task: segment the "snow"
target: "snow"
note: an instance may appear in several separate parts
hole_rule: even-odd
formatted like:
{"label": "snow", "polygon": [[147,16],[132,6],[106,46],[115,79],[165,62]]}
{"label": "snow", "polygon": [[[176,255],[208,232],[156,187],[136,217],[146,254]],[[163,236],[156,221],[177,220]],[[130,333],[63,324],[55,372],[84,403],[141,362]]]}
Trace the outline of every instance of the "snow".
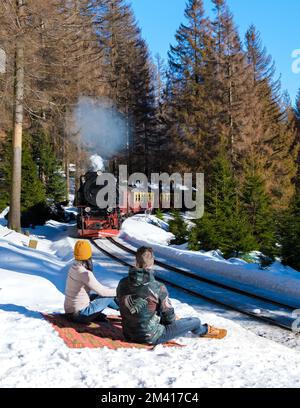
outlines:
{"label": "snow", "polygon": [[127,244],[130,243],[135,247],[151,244],[158,259],[175,266],[179,266],[192,271],[203,277],[211,279],[238,289],[242,289],[251,293],[260,295],[272,300],[281,302],[295,308],[300,308],[300,273],[289,267],[284,266],[278,261],[265,270],[261,269],[258,264],[254,263],[250,264],[242,260],[236,258],[225,260],[218,251],[190,251],[185,246],[169,246],[172,239],[172,234],[157,226],[153,225],[153,218],[149,220],[148,216],[141,215],[130,218],[123,223],[121,237]]}
{"label": "snow", "polygon": [[[29,231],[33,234],[29,238],[37,238],[39,242],[37,250],[28,248],[29,237],[11,231],[0,225],[0,387],[184,387],[300,387],[300,357],[297,351],[258,336],[243,328],[238,324],[215,314],[212,309],[199,310],[190,305],[187,298],[182,302],[178,299],[172,299],[178,316],[198,316],[203,321],[228,329],[228,337],[221,341],[216,341],[196,338],[191,335],[178,339],[186,347],[169,349],[159,345],[152,351],[133,349],[124,349],[113,351],[106,348],[100,349],[69,349],[59,337],[50,324],[43,319],[39,312],[63,312],[64,290],[67,271],[72,261],[72,252],[75,240],[69,237],[68,226],[50,221],[44,226]],[[127,272],[125,268],[96,251],[94,252],[95,272],[98,279],[108,286],[114,287]],[[140,219],[126,221],[125,229],[137,239],[142,237],[149,244],[158,240],[162,246],[170,240],[170,234],[151,224],[144,225]]]}
{"label": "snow", "polygon": [[5,208],[1,213],[0,211],[0,226],[6,226],[7,224],[7,219],[6,221],[5,217],[8,213],[9,211],[9,207]]}
{"label": "snow", "polygon": [[[164,229],[150,223],[151,219],[155,217],[147,217],[147,222],[144,215],[136,215],[136,216],[129,218],[124,222],[122,227],[123,233],[137,240],[141,240],[150,243],[157,243],[163,245],[168,245],[173,238],[175,238],[173,234],[168,232]],[[157,223],[164,223],[156,218]]]}

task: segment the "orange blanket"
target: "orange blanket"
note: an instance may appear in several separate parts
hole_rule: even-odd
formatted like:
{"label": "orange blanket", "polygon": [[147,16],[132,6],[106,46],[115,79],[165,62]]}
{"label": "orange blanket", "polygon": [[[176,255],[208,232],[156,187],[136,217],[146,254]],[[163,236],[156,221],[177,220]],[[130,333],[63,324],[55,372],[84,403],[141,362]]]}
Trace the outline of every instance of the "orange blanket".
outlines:
{"label": "orange blanket", "polygon": [[[123,336],[121,324],[121,318],[117,316],[108,316],[109,322],[93,323],[85,324],[72,322],[62,314],[42,314],[45,319],[51,324],[69,348],[98,348],[107,347],[114,350],[121,348],[139,348],[152,350],[155,346],[126,342]],[[162,344],[167,347],[182,347],[182,345],[172,341]]]}

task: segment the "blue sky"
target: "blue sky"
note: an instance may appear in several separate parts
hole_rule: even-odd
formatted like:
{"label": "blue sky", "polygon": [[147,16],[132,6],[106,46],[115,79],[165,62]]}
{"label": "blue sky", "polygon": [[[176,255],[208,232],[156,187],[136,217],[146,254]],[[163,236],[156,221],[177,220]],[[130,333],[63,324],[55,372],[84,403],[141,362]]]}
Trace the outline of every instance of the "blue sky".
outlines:
{"label": "blue sky", "polygon": [[[233,13],[242,38],[250,24],[254,23],[261,33],[263,42],[275,61],[278,74],[281,74],[282,88],[287,89],[291,96],[293,103],[297,93],[300,88],[300,73],[296,74],[292,72],[292,66],[294,59],[292,59],[292,52],[297,49],[300,50],[300,0],[228,0],[228,3]],[[170,43],[174,43],[174,35],[181,22],[184,22],[184,12],[186,0],[131,0],[132,5],[139,25],[153,55],[159,53],[165,59],[167,59],[167,53]],[[212,4],[210,0],[204,0],[206,11],[210,16],[212,11]]]}

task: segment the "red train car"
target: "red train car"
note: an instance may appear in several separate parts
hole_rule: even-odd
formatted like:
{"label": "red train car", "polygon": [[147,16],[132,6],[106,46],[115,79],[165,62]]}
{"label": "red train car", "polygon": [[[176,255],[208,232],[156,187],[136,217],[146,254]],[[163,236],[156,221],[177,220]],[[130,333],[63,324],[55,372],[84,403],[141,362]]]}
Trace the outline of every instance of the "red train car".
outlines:
{"label": "red train car", "polygon": [[141,204],[146,202],[148,208],[152,207],[153,194],[140,191],[136,188],[128,188],[123,196],[123,202],[119,202],[119,197],[117,197],[118,206],[112,208],[108,207],[104,209],[99,209],[96,202],[98,192],[104,187],[96,184],[98,172],[87,172],[85,175],[80,177],[80,187],[77,193],[77,205],[78,209],[77,222],[78,236],[85,238],[92,238],[111,237],[118,236],[122,223],[128,216],[145,211],[145,208]]}

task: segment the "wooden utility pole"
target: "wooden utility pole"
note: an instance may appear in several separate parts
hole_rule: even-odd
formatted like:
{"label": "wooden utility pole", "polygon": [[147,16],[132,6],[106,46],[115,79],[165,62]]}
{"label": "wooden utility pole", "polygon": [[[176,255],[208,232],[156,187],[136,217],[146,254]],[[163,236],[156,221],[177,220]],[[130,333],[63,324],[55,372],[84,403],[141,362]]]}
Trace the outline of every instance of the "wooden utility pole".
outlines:
{"label": "wooden utility pole", "polygon": [[20,34],[16,37],[15,56],[15,74],[14,97],[14,118],[12,142],[12,167],[11,188],[10,199],[9,228],[17,231],[21,231],[21,190],[22,168],[22,142],[23,120],[24,79],[24,42],[22,29],[24,17],[24,4],[25,0],[16,0],[16,8],[17,16],[16,23]]}

